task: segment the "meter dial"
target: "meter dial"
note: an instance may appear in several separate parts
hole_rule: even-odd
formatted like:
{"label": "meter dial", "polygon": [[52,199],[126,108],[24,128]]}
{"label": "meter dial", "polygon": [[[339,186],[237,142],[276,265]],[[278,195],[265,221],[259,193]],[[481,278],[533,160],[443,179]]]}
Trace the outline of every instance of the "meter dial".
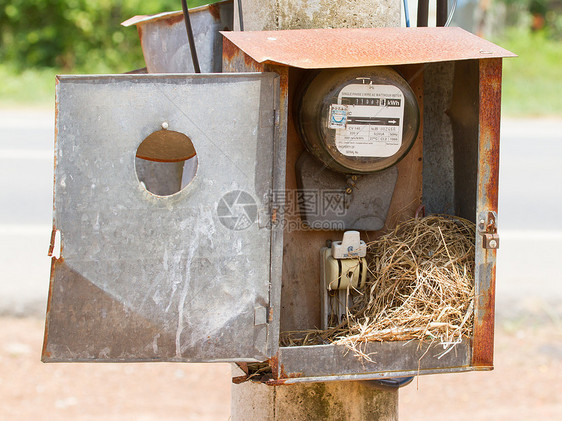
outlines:
{"label": "meter dial", "polygon": [[304,84],[297,99],[296,110],[296,118],[298,129],[307,149],[329,168],[338,172],[364,174],[376,172],[392,166],[405,156],[415,141],[418,131],[420,118],[418,104],[414,94],[408,83],[394,70],[384,67],[323,70]]}

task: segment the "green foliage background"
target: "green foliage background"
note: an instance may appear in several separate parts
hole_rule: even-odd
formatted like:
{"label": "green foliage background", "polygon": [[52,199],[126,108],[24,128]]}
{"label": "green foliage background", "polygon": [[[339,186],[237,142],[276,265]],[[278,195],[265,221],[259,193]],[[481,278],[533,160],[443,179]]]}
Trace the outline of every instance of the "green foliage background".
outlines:
{"label": "green foliage background", "polygon": [[[55,74],[72,73],[119,73],[145,67],[137,32],[134,27],[124,28],[119,23],[135,15],[144,15],[182,9],[180,0],[0,0],[0,99],[0,107],[6,107],[53,104]],[[505,21],[506,27],[493,41],[518,54],[520,58],[504,60],[502,112],[511,115],[562,115],[562,13],[559,13],[562,0],[492,0],[497,5],[503,2],[507,5]],[[529,10],[548,3],[546,10],[546,26],[542,31],[530,31],[531,16]],[[189,8],[216,1],[211,0],[188,0]]]}
{"label": "green foliage background", "polygon": [[[32,68],[59,68],[65,72],[84,71],[89,72],[122,72],[145,66],[136,29],[120,27],[121,22],[135,15],[153,14],[166,11],[181,10],[181,0],[10,0],[0,3],[0,63],[8,63],[17,69]],[[206,0],[188,0],[188,8],[215,2]]]}

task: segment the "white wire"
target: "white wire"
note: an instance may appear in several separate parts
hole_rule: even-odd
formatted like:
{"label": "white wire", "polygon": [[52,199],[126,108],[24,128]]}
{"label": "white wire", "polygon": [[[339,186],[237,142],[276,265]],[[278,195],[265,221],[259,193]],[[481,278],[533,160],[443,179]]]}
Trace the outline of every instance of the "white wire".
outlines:
{"label": "white wire", "polygon": [[457,0],[454,0],[453,5],[450,12],[449,11],[449,15],[444,26],[447,27],[449,26],[452,20],[454,13],[456,9],[457,4]]}

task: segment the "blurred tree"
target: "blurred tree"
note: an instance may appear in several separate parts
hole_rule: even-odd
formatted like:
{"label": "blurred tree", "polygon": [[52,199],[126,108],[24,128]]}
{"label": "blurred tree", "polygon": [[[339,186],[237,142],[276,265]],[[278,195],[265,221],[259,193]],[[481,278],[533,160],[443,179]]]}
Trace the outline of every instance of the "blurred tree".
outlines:
{"label": "blurred tree", "polygon": [[[19,68],[30,67],[59,67],[67,71],[81,69],[88,71],[110,70],[120,72],[144,66],[137,33],[134,29],[120,27],[121,22],[135,15],[152,14],[166,11],[181,10],[181,0],[14,0],[0,5],[0,62],[13,64]],[[209,0],[187,0],[188,8],[217,1]]]}
{"label": "blurred tree", "polygon": [[530,0],[529,7],[529,11],[532,15],[531,30],[536,31],[544,28],[545,24],[545,18],[548,11],[548,5],[546,0]]}
{"label": "blurred tree", "polygon": [[506,22],[507,26],[518,26],[522,24],[527,26],[534,32],[544,30],[549,37],[560,40],[562,37],[562,0],[499,0],[506,5]]}

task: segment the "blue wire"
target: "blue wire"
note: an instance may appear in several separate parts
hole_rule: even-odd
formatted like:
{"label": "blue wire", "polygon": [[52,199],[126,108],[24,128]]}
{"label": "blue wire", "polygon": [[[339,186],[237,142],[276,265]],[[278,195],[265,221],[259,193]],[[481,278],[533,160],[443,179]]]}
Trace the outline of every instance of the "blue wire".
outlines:
{"label": "blue wire", "polygon": [[403,0],[404,6],[405,19],[406,23],[406,27],[410,27],[409,9],[408,6],[408,0]]}

